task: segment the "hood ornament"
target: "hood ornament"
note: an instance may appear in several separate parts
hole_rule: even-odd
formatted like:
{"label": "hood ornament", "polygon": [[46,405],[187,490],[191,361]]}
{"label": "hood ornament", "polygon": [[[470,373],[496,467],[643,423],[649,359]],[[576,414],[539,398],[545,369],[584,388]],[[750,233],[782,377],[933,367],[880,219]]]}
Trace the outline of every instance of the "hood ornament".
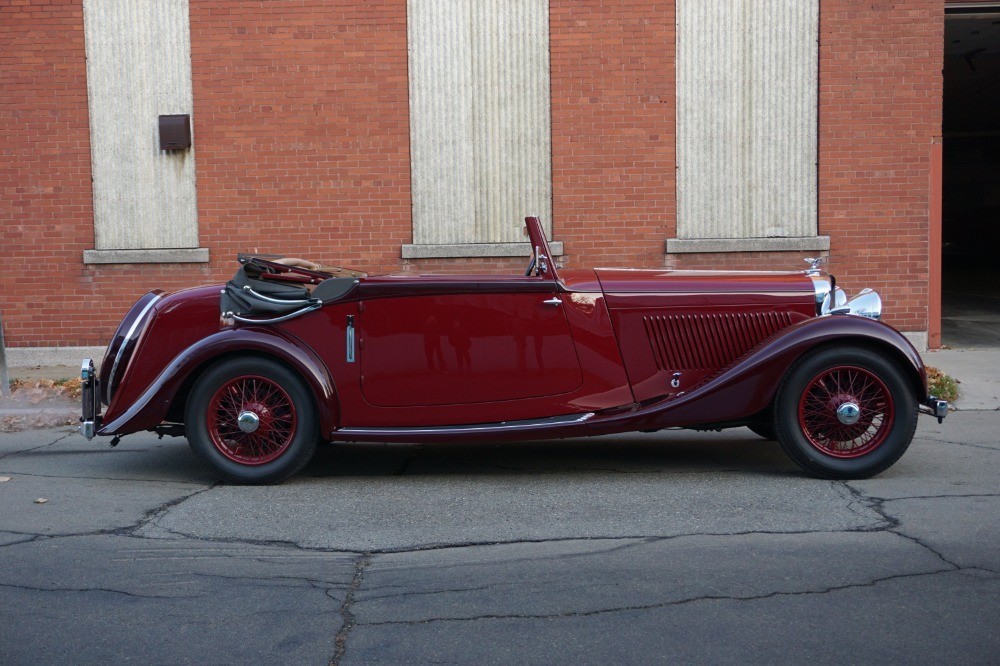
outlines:
{"label": "hood ornament", "polygon": [[825,262],[825,258],[821,257],[816,258],[805,258],[804,261],[810,264],[809,268],[805,270],[806,275],[812,276],[821,274],[822,270],[821,267]]}

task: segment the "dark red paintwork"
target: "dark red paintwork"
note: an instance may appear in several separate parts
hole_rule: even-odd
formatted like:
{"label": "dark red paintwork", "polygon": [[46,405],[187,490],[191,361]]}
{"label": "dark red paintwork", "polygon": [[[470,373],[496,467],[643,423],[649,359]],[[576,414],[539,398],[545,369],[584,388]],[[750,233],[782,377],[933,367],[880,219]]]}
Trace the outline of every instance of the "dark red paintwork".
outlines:
{"label": "dark red paintwork", "polygon": [[[318,310],[281,323],[260,326],[222,322],[219,309],[220,286],[201,287],[164,296],[155,303],[124,369],[98,431],[103,436],[152,429],[164,422],[182,422],[187,394],[204,370],[224,357],[255,355],[277,359],[299,374],[311,389],[322,434],[329,440],[384,441],[461,441],[487,438],[519,439],[575,436],[660,428],[750,422],[769,406],[786,371],[804,353],[820,345],[851,344],[872,347],[894,359],[908,376],[919,398],[927,396],[920,356],[900,333],[882,323],[855,316],[816,316],[813,282],[804,273],[736,273],[606,270],[557,271],[537,220],[529,220],[528,232],[547,270],[531,275],[393,275],[358,278],[356,287]],[[347,359],[348,321],[355,333],[354,361]]]}

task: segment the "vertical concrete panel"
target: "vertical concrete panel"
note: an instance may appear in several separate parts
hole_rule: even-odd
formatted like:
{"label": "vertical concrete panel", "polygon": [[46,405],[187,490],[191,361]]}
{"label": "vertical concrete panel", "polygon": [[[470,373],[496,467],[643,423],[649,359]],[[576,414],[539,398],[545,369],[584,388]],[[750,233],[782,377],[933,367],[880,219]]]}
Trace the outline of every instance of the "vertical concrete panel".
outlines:
{"label": "vertical concrete panel", "polygon": [[812,236],[816,234],[816,195],[818,60],[818,0],[762,0],[753,3],[736,0],[677,0],[677,80],[678,238],[731,238]]}
{"label": "vertical concrete panel", "polygon": [[547,225],[551,225],[551,171],[547,0],[408,0],[408,21],[412,182],[414,243],[422,244],[520,242],[524,215],[539,214]]}
{"label": "vertical concrete panel", "polygon": [[188,0],[83,0],[84,12],[92,159],[96,249],[135,249],[196,248],[198,243],[194,150],[167,152],[158,149],[158,115],[192,113],[192,94]]}

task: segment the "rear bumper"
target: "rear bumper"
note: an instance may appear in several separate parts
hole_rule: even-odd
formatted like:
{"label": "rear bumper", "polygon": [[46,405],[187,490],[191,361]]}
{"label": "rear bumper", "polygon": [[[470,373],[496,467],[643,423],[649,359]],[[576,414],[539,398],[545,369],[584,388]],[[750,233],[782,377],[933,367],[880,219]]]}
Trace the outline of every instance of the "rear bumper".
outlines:
{"label": "rear bumper", "polygon": [[99,386],[100,382],[97,376],[92,359],[83,359],[81,370],[82,390],[81,395],[82,409],[81,424],[79,428],[80,433],[89,440],[96,435],[101,426],[101,407]]}

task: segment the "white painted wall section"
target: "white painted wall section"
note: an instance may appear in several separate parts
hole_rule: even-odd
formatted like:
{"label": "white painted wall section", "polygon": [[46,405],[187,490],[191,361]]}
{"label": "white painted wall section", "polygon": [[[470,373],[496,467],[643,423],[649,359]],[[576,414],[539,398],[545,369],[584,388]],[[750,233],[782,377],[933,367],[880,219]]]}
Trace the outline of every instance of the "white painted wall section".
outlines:
{"label": "white painted wall section", "polygon": [[818,0],[677,0],[677,158],[678,234],[679,239],[805,237],[817,234],[817,190]]}
{"label": "white painted wall section", "polygon": [[188,0],[84,0],[84,9],[95,219],[95,245],[97,250],[133,250],[198,248],[198,233],[194,151],[159,151],[158,115],[192,113],[192,88]]}
{"label": "white painted wall section", "polygon": [[413,244],[521,243],[524,216],[537,213],[551,234],[551,177],[548,0],[408,0],[408,26],[413,226]]}

